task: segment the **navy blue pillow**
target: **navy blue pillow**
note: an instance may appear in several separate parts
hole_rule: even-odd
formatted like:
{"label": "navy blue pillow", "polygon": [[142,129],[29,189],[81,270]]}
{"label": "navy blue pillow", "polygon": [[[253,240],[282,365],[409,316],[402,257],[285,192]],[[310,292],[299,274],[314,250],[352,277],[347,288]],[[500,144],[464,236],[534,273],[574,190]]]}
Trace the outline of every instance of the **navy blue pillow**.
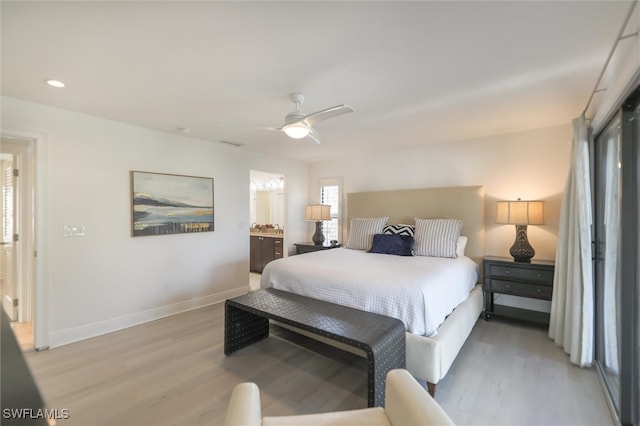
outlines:
{"label": "navy blue pillow", "polygon": [[406,235],[395,235],[375,234],[373,240],[372,248],[367,252],[374,253],[387,254],[403,256],[413,256],[414,238]]}

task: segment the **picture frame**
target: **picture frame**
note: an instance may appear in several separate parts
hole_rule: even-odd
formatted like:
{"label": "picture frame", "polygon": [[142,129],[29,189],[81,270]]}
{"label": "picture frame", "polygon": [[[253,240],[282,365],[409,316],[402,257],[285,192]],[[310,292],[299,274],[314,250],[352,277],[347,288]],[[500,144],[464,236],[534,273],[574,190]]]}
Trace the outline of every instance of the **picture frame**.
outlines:
{"label": "picture frame", "polygon": [[210,232],[214,231],[214,178],[138,171],[130,171],[131,191],[131,237],[158,235]]}

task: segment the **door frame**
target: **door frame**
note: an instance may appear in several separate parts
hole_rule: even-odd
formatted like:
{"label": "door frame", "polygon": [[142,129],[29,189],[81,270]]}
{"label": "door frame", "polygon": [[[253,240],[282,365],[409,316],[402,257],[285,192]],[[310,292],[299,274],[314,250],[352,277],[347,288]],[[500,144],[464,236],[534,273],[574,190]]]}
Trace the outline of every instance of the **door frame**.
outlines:
{"label": "door frame", "polygon": [[32,142],[32,171],[34,191],[33,204],[34,215],[33,238],[33,269],[34,273],[33,296],[33,324],[34,344],[35,350],[44,350],[49,348],[49,326],[48,322],[49,304],[48,266],[47,257],[48,249],[46,224],[48,200],[47,181],[47,136],[42,133],[7,127],[1,127],[0,132],[2,138],[27,140]]}
{"label": "door frame", "polygon": [[640,135],[638,131],[640,117],[637,113],[640,109],[640,87],[621,106],[622,124],[621,150],[622,164],[621,176],[622,184],[621,213],[621,234],[620,267],[619,271],[623,285],[621,287],[621,309],[622,313],[620,337],[621,341],[621,390],[621,395],[625,397],[620,406],[620,415],[622,423],[636,424],[640,423],[640,368],[637,363],[640,357],[638,332],[640,327],[640,315],[638,311],[640,303],[640,278],[639,263],[640,253],[638,241],[640,237],[640,228],[638,224],[638,211],[640,204],[640,186],[638,182],[640,174]]}

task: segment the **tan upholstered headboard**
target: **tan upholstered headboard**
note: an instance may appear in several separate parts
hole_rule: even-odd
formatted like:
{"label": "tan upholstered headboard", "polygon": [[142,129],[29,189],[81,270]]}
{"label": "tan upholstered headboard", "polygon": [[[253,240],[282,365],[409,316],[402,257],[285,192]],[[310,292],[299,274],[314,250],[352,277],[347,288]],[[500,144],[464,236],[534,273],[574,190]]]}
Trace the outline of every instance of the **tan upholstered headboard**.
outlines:
{"label": "tan upholstered headboard", "polygon": [[389,224],[414,224],[414,217],[423,218],[451,218],[463,220],[462,235],[469,236],[465,255],[471,258],[479,264],[485,253],[484,246],[484,191],[483,186],[465,186],[399,190],[370,192],[351,193],[347,194],[346,219],[345,225],[348,229],[351,218],[360,217],[380,217],[389,216]]}

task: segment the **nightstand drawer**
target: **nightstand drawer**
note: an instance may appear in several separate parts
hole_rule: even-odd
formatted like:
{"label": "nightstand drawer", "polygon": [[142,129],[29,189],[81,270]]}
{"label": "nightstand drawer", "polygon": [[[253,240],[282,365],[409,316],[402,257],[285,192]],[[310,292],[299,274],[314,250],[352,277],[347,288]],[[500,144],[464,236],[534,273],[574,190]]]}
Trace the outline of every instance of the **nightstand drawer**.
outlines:
{"label": "nightstand drawer", "polygon": [[497,279],[488,279],[485,283],[485,290],[487,291],[513,295],[522,297],[526,297],[547,300],[551,300],[553,287],[546,285],[540,285],[511,281],[505,281]]}
{"label": "nightstand drawer", "polygon": [[554,273],[552,269],[530,268],[520,266],[516,267],[496,264],[490,264],[488,270],[484,272],[493,278],[494,277],[500,277],[508,279],[525,280],[531,282],[535,282],[549,284],[553,283],[553,277]]}

